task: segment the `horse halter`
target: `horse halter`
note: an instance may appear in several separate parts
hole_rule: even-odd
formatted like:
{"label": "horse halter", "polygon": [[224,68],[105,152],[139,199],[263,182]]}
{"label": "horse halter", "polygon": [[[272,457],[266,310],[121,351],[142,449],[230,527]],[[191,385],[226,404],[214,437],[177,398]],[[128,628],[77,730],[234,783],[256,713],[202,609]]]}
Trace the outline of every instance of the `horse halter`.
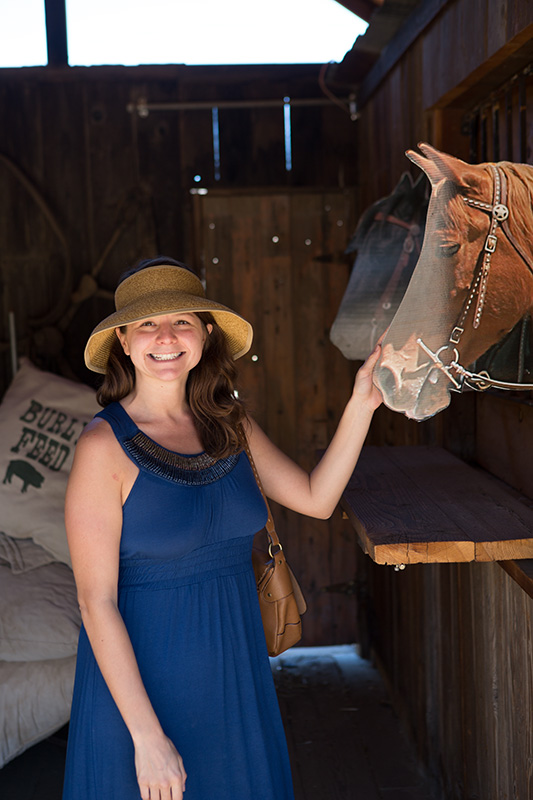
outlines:
{"label": "horse halter", "polygon": [[[488,372],[484,370],[477,373],[468,370],[460,364],[458,346],[465,330],[466,320],[475,300],[475,305],[472,326],[476,331],[479,327],[483,312],[492,257],[496,250],[498,242],[497,233],[500,227],[506,237],[530,270],[533,271],[533,267],[529,262],[518,242],[513,237],[508,226],[509,210],[507,203],[507,184],[505,174],[501,168],[492,162],[490,166],[493,176],[493,202],[490,204],[462,196],[463,200],[466,204],[490,215],[489,231],[485,239],[479,266],[475,272],[459,317],[450,334],[448,343],[434,352],[419,337],[416,342],[430,358],[435,368],[443,372],[452,384],[452,391],[461,392],[465,386],[482,391],[492,387],[507,390],[533,389],[533,384],[516,383],[501,381],[491,378]],[[441,355],[449,350],[453,353],[449,365],[443,362]],[[524,328],[521,337],[521,351],[523,347]],[[431,382],[431,371],[427,377]]]}

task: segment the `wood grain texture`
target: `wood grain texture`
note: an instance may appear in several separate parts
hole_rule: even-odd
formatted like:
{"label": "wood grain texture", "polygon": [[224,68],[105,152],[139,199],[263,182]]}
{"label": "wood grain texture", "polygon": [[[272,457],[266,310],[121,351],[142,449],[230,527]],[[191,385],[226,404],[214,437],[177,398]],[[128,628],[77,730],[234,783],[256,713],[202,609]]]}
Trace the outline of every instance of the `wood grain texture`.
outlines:
{"label": "wood grain texture", "polygon": [[442,448],[420,447],[365,448],[341,501],[362,540],[364,549],[377,563],[392,564],[431,562],[510,560],[533,557],[533,509],[490,475],[467,465]]}
{"label": "wood grain texture", "polygon": [[412,565],[400,573],[376,564],[361,553],[359,565],[360,582],[369,619],[360,623],[361,630],[368,630],[367,646],[388,678],[395,705],[417,746],[418,753],[440,790],[440,796],[453,800],[475,797],[496,800],[506,797],[518,800],[529,800],[533,787],[533,770],[531,766],[533,702],[533,600],[507,572],[495,563]]}
{"label": "wood grain texture", "polygon": [[387,691],[375,667],[358,657],[346,654],[350,647],[337,648],[294,648],[272,662],[275,680],[288,742],[295,787],[295,800],[353,800],[357,798],[364,800],[436,800],[427,780],[417,765],[417,755],[405,736],[400,733]]}
{"label": "wood grain texture", "polygon": [[518,397],[513,398],[484,394],[477,397],[476,457],[479,464],[485,469],[505,481],[533,501],[533,474],[531,468],[531,454],[533,446],[533,405],[529,402],[524,402]]}
{"label": "wood grain texture", "polygon": [[[142,98],[153,103],[200,100],[214,103],[234,98],[247,100],[318,97],[318,65],[235,67],[97,67],[91,68],[2,70],[0,76],[0,106],[4,118],[11,122],[0,130],[0,153],[9,158],[38,192],[54,216],[65,238],[73,275],[68,275],[64,249],[22,183],[0,163],[0,237],[2,241],[0,280],[3,290],[0,338],[0,394],[11,380],[6,319],[8,309],[16,312],[20,355],[31,355],[39,366],[59,371],[58,358],[45,356],[35,345],[35,319],[48,313],[57,301],[58,289],[65,287],[67,309],[82,280],[98,267],[99,294],[87,298],[75,314],[75,321],[61,327],[63,367],[90,384],[95,377],[83,367],[82,356],[85,340],[96,323],[112,309],[106,292],[113,291],[120,274],[139,259],[163,253],[189,262],[194,254],[191,189],[238,185],[257,190],[294,184],[294,173],[286,170],[282,107],[227,110],[220,117],[220,180],[214,170],[212,118],[210,110],[194,109],[186,111],[154,110],[143,118],[127,110]],[[292,120],[298,186],[338,186],[340,182],[355,181],[356,147],[353,122],[333,104],[313,109],[311,136],[307,118]]]}
{"label": "wood grain texture", "polygon": [[[273,190],[269,192],[238,190],[219,190],[197,198],[195,209],[198,243],[197,262],[204,264],[208,293],[243,314],[254,325],[254,341],[251,351],[240,360],[239,392],[245,398],[252,413],[275,443],[309,471],[317,462],[317,450],[326,448],[352,387],[354,369],[329,342],[329,326],[342,295],[347,268],[342,256],[345,242],[353,224],[353,204],[349,193],[338,191]],[[347,534],[338,514],[328,521],[310,519],[273,505],[273,513],[279,534],[311,608],[304,619],[304,643],[353,641],[357,632],[352,599],[349,595],[324,590],[329,586],[349,582],[355,577],[356,541]]]}
{"label": "wood grain texture", "polygon": [[533,559],[525,559],[523,560],[517,560],[501,561],[500,563],[502,567],[521,587],[530,597],[533,597]]}

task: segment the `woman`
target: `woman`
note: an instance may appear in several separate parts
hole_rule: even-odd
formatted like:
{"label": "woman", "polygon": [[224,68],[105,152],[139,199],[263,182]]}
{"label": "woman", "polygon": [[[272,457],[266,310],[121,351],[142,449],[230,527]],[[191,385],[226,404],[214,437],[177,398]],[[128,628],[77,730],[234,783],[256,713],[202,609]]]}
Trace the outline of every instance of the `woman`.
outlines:
{"label": "woman", "polygon": [[266,509],[243,447],[246,436],[267,496],[291,509],[320,518],[329,518],[352,472],[380,396],[372,383],[372,371],[379,354],[379,347],[359,371],[351,397],[330,446],[310,477],[278,450],[246,412],[234,392],[234,360],[250,349],[252,328],[241,316],[205,297],[200,280],[187,268],[168,258],[144,262],[120,283],[115,296],[117,310],[94,329],[84,354],[88,368],[106,374],[98,398],[104,408],[86,428],[78,443],[66,497],[66,524],[83,623],[80,639],[63,800],[181,800],[186,787],[189,800],[291,800],[293,796],[287,752],[267,654],[250,558],[253,535],[265,525]]}

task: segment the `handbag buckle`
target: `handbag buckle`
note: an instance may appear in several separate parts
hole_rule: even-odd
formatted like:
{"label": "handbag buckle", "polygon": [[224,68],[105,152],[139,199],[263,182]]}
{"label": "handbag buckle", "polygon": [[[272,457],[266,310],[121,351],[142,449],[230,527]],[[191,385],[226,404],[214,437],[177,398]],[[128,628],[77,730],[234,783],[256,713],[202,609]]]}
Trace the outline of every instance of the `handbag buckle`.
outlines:
{"label": "handbag buckle", "polygon": [[[270,542],[268,547],[268,551],[271,558],[275,558],[273,557],[278,553],[283,550],[283,548],[281,542],[278,543]],[[274,547],[278,547],[278,550],[274,554],[273,549]]]}

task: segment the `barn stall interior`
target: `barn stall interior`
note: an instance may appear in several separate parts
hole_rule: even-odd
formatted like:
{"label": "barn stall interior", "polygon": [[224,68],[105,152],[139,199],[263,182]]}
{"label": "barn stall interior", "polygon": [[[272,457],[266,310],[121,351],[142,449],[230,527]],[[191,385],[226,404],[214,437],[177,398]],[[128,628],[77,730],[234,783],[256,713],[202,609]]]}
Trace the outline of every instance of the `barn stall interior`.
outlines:
{"label": "barn stall interior", "polygon": [[[533,690],[532,613],[531,471],[527,463],[532,434],[531,392],[491,389],[454,394],[450,406],[428,421],[416,422],[382,407],[375,418],[366,450],[342,503],[369,555],[359,557],[357,576],[361,640],[387,674],[396,704],[417,743],[418,752],[445,798],[526,798],[533,795],[532,752]],[[533,11],[529,2],[457,2],[420,2],[361,81],[358,90],[358,198],[361,209],[388,194],[407,167],[416,178],[420,170],[411,168],[403,152],[424,141],[469,163],[506,161],[530,164],[533,143],[532,62]],[[357,64],[358,43],[346,60]]]}
{"label": "barn stall interior", "polygon": [[[357,363],[346,359],[329,341],[329,332],[348,282],[353,256],[344,254],[361,211],[391,192],[407,169],[415,180],[420,172],[403,155],[421,140],[467,161],[531,161],[533,105],[531,79],[533,15],[528,2],[441,0],[410,2],[355,0],[344,4],[371,23],[340,65],[67,68],[64,36],[51,37],[48,67],[0,71],[0,100],[8,124],[0,131],[2,317],[0,375],[3,393],[11,383],[13,331],[18,359],[25,355],[38,369],[90,385],[93,377],[82,366],[82,349],[94,324],[112,310],[112,290],[125,266],[150,253],[169,253],[193,265],[205,280],[210,293],[254,321],[254,345],[241,367],[242,389],[254,413],[276,443],[304,466],[311,467],[330,438],[350,391]],[[533,795],[532,742],[533,693],[531,615],[532,578],[530,526],[533,491],[527,456],[533,423],[530,394],[492,391],[455,394],[448,409],[421,424],[383,407],[376,415],[361,463],[333,519],[323,523],[274,508],[280,539],[290,539],[290,558],[313,612],[305,617],[303,646],[359,642],[363,653],[377,663],[438,798],[528,798]],[[345,785],[329,790],[333,797],[426,797],[413,788],[393,793],[393,784],[358,790],[344,774]],[[290,681],[279,686],[282,703],[288,710],[300,687]],[[300,797],[329,796],[316,775]],[[64,663],[73,657],[67,647],[37,658]],[[43,441],[37,453],[51,472],[53,444]],[[46,3],[56,32],[61,30],[61,4]],[[347,754],[355,751],[350,729],[341,729]],[[23,458],[32,452],[29,441],[16,439]],[[15,473],[13,482],[39,480],[34,474]],[[290,152],[287,145],[287,119],[290,114]]]}

